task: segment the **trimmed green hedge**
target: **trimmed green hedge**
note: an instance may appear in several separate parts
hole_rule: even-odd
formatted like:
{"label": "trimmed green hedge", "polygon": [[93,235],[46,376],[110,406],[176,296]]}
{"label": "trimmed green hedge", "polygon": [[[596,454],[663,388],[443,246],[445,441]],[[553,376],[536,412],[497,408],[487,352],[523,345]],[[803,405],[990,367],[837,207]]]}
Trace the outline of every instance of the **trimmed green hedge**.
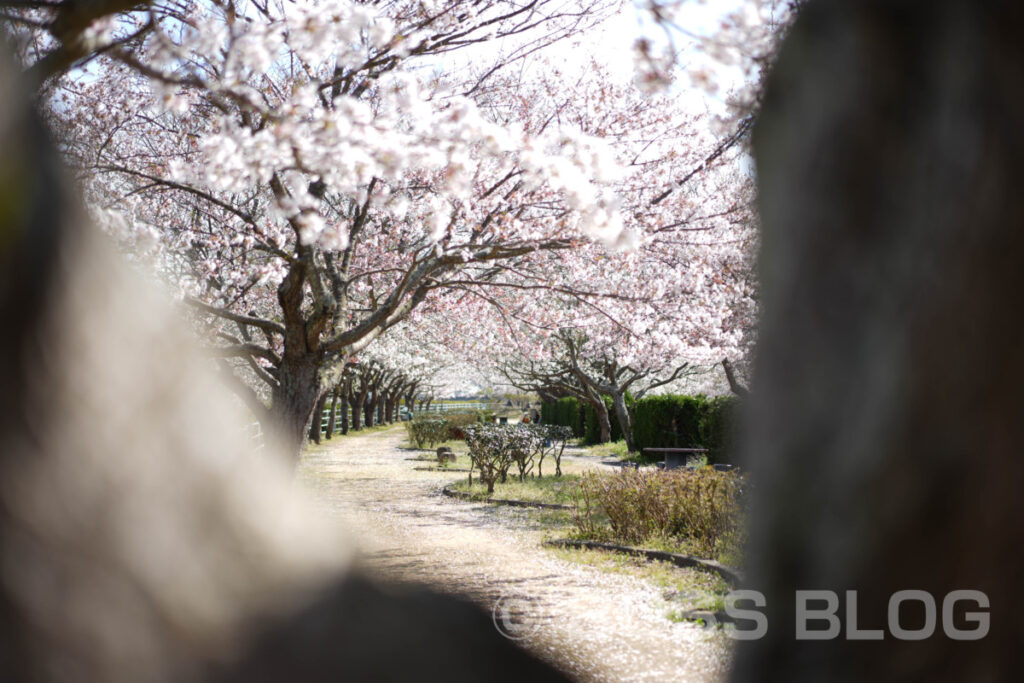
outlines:
{"label": "trimmed green hedge", "polygon": [[636,402],[634,409],[634,440],[638,450],[651,447],[688,448],[701,447],[700,425],[703,396],[687,396],[667,394],[642,399]]}
{"label": "trimmed green hedge", "polygon": [[[707,398],[702,395],[692,396],[665,394],[635,401],[627,395],[627,403],[633,415],[635,445],[640,450],[650,447],[708,448],[708,463],[732,462],[732,435],[738,404],[738,397],[726,396]],[[596,411],[589,405],[580,403],[576,398],[566,397],[554,402],[547,402],[542,405],[541,416],[544,424],[571,427],[574,436],[582,436],[586,445],[599,443],[600,431]],[[622,438],[621,428],[610,397],[604,397],[610,420],[612,442]]]}
{"label": "trimmed green hedge", "polygon": [[734,462],[735,432],[739,410],[739,401],[737,397],[731,396],[721,396],[707,399],[702,405],[700,429],[702,446],[709,449],[708,458],[710,463]]}
{"label": "trimmed green hedge", "polygon": [[578,437],[584,434],[584,413],[581,409],[579,401],[573,397],[565,397],[553,402],[545,402],[541,408],[541,418],[543,423],[549,425],[556,425],[569,427],[573,432],[573,436]]}
{"label": "trimmed green hedge", "polygon": [[638,449],[651,447],[708,448],[708,463],[734,462],[733,450],[733,435],[739,402],[737,397],[727,396],[707,398],[703,396],[664,395],[646,398],[636,402],[634,406],[634,438]]}

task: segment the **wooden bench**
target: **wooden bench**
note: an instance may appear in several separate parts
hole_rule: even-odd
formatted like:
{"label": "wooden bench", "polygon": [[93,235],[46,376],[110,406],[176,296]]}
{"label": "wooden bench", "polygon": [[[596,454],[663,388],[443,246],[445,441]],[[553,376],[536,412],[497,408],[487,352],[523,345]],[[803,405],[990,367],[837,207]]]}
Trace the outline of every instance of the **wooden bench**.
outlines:
{"label": "wooden bench", "polygon": [[660,454],[664,456],[663,465],[665,470],[690,466],[689,461],[695,458],[695,456],[706,454],[709,449],[701,448],[644,448],[643,453]]}

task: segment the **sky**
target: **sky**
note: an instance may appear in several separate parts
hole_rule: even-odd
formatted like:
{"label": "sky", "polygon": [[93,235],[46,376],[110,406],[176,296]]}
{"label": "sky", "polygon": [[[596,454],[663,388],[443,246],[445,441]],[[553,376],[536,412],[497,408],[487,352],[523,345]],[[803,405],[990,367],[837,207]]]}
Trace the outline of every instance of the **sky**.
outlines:
{"label": "sky", "polygon": [[[727,111],[723,94],[741,83],[742,75],[739,70],[715,65],[716,78],[722,86],[717,96],[693,85],[687,73],[687,66],[714,63],[699,48],[695,36],[712,36],[725,15],[745,4],[747,0],[681,0],[674,15],[679,29],[668,33],[665,28],[656,24],[644,0],[625,1],[621,10],[596,29],[582,36],[567,40],[548,48],[543,54],[567,76],[584,69],[594,60],[606,67],[612,77],[625,82],[633,79],[637,73],[633,46],[639,38],[647,38],[657,49],[667,45],[670,38],[679,53],[676,81],[671,87],[685,105],[695,111],[723,114]],[[472,60],[484,53],[492,55],[497,51],[514,47],[516,38],[504,44],[499,41],[458,53],[455,59]],[[545,68],[539,59],[531,59],[531,68]]]}

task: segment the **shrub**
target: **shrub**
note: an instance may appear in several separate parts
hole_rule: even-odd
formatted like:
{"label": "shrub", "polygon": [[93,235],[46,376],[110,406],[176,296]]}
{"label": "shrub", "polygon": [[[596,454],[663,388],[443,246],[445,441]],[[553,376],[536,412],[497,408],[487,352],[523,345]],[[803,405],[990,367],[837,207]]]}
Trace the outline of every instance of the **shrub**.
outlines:
{"label": "shrub", "polygon": [[510,445],[510,432],[517,427],[513,425],[479,425],[466,426],[466,441],[473,467],[478,471],[481,481],[486,485],[488,495],[493,493],[495,484],[499,479],[504,480],[512,463],[512,449]]}
{"label": "shrub", "polygon": [[562,473],[560,466],[561,458],[568,440],[572,437],[572,431],[569,427],[557,425],[540,425],[535,427],[540,435],[540,447],[537,459],[538,476],[542,476],[542,464],[545,457],[550,456],[554,457],[556,467],[555,476],[560,477]]}
{"label": "shrub", "polygon": [[[448,413],[443,417],[448,426],[447,439],[461,440],[466,438],[465,427],[472,424],[482,423],[485,418],[484,411],[465,411],[467,412]],[[485,411],[492,414],[493,415],[492,411]]]}
{"label": "shrub", "polygon": [[448,423],[445,419],[434,416],[418,416],[405,423],[409,439],[415,444],[417,448],[432,447],[437,443],[445,441],[448,437]]}
{"label": "shrub", "polygon": [[546,424],[558,424],[555,418],[556,410],[556,403],[552,401],[545,401],[541,404],[540,413],[541,421]]}
{"label": "shrub", "polygon": [[[740,541],[742,520],[741,495],[744,476],[738,472],[719,472],[707,467],[697,470],[649,471],[626,470],[614,475],[587,473],[581,478],[573,499],[573,519],[579,533],[584,537],[635,545],[654,540],[687,544],[695,553],[708,558],[736,555]],[[607,518],[607,525],[600,519],[599,512]]]}
{"label": "shrub", "polygon": [[571,436],[571,431],[568,427],[547,425],[517,424],[505,425],[478,424],[466,426],[466,442],[473,465],[487,489],[488,494],[493,492],[495,482],[506,480],[507,474],[512,465],[516,465],[521,482],[530,473],[536,461],[539,470],[545,456],[554,455],[556,462],[556,476],[561,476],[560,459],[566,443]]}
{"label": "shrub", "polygon": [[523,481],[526,475],[532,468],[535,457],[542,451],[546,430],[538,429],[536,425],[522,424],[510,425],[506,432],[504,445],[509,451],[510,460],[517,466],[520,481]]}
{"label": "shrub", "polygon": [[650,447],[692,448],[701,446],[701,407],[705,400],[702,396],[694,397],[669,394],[644,398],[634,404],[634,441],[638,451]]}

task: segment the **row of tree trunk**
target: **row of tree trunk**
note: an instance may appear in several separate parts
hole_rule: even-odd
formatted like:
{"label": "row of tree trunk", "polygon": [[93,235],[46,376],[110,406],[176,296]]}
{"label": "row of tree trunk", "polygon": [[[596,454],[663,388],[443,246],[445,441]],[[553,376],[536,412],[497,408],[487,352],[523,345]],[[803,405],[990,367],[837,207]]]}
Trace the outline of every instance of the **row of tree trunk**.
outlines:
{"label": "row of tree trunk", "polygon": [[[322,435],[328,440],[338,433],[345,434],[381,424],[390,424],[400,420],[400,410],[403,404],[409,411],[429,409],[433,396],[420,390],[423,381],[374,363],[361,366],[349,365],[343,373],[341,379],[321,392],[310,420],[308,436],[310,441],[320,444]],[[322,422],[324,412],[329,406],[328,421],[325,430]]]}

